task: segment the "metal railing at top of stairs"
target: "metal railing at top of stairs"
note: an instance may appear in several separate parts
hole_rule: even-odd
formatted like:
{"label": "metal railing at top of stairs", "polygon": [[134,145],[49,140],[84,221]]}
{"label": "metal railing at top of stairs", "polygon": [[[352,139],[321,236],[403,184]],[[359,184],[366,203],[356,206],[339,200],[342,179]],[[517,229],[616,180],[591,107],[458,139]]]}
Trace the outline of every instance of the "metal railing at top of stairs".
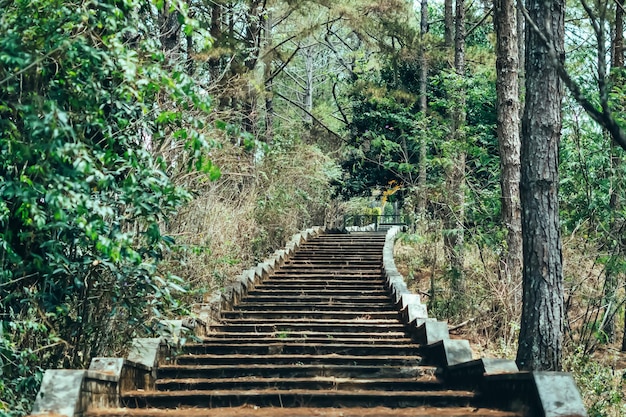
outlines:
{"label": "metal railing at top of stairs", "polygon": [[409,226],[409,216],[401,214],[386,215],[364,214],[345,214],[343,220],[343,228],[345,229],[349,227],[364,227],[370,225],[374,225],[374,230],[378,231],[380,227],[397,225],[402,226]]}

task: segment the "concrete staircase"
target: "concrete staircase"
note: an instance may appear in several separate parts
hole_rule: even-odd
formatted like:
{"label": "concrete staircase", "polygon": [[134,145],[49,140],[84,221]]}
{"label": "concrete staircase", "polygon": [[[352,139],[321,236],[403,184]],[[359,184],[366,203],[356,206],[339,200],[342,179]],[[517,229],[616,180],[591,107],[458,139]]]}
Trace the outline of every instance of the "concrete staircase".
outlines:
{"label": "concrete staircase", "polygon": [[382,268],[385,233],[353,233],[349,234],[323,234],[304,243],[286,263],[253,289],[230,311],[223,312],[221,324],[212,326],[206,336],[194,343],[188,343],[160,361],[157,367],[153,388],[142,390],[121,390],[121,408],[93,409],[86,415],[95,416],[297,416],[468,416],[477,417],[530,415],[499,409],[491,397],[481,394],[480,387],[454,389],[448,381],[438,378],[436,367],[425,365],[422,356],[428,349],[416,342],[415,328],[402,319],[398,307],[390,295]]}

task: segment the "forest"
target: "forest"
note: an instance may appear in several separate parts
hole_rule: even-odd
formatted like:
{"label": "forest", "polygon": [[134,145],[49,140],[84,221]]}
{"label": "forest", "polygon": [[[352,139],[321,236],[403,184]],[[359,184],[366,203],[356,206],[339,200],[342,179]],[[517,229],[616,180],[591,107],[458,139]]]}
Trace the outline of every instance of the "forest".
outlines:
{"label": "forest", "polygon": [[626,211],[624,9],[624,0],[497,0],[491,1],[443,0],[0,0],[0,416],[28,415],[45,369],[85,367],[92,357],[122,355],[133,337],[156,334],[160,320],[188,314],[242,271],[282,246],[290,235],[313,225],[339,226],[344,215],[392,213],[398,206],[412,221],[396,246],[396,260],[409,285],[423,296],[431,312],[485,351],[516,360],[522,369],[573,371],[591,416],[620,416],[626,413],[626,308]]}

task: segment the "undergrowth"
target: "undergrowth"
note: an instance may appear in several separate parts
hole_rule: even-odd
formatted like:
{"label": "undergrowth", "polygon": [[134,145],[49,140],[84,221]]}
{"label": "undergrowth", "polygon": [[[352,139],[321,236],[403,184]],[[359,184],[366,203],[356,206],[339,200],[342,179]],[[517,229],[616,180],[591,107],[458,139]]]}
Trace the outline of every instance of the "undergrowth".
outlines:
{"label": "undergrowth", "polygon": [[[474,357],[498,357],[515,359],[519,332],[519,319],[521,315],[521,284],[504,282],[497,276],[498,254],[492,247],[481,246],[470,239],[466,246],[464,271],[466,280],[466,291],[461,305],[450,306],[451,295],[440,226],[433,222],[414,233],[400,235],[394,250],[397,267],[404,276],[410,289],[422,296],[422,302],[428,305],[429,316],[448,321],[452,332],[471,341]],[[564,239],[563,251],[566,298],[566,321],[564,369],[573,373],[590,416],[595,417],[609,417],[626,415],[626,406],[623,401],[626,395],[626,355],[619,351],[623,325],[623,312],[617,315],[615,324],[616,332],[612,343],[608,342],[597,321],[602,318],[602,311],[598,312],[598,301],[602,298],[604,271],[601,261],[602,254],[582,236],[573,235]]]}

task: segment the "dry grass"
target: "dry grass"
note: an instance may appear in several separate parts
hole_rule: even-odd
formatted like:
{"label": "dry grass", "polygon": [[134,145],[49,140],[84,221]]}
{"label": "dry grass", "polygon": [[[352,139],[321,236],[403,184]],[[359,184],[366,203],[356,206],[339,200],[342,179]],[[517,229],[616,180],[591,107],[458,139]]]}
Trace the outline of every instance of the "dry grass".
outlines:
{"label": "dry grass", "polygon": [[[242,147],[227,143],[212,152],[211,160],[221,168],[222,175],[219,180],[211,182],[202,174],[197,173],[181,175],[178,180],[194,191],[194,198],[167,224],[167,233],[176,239],[176,245],[167,262],[167,270],[183,278],[194,288],[205,294],[218,290],[234,278],[243,270],[253,266],[273,251],[283,246],[290,236],[307,227],[324,224],[325,218],[330,212],[330,180],[332,172],[332,162],[314,147],[295,142],[270,152],[260,159],[245,151]],[[191,302],[205,301],[196,296]]]}
{"label": "dry grass", "polygon": [[[463,324],[455,333],[470,340],[475,356],[482,356],[515,358],[521,311],[521,284],[505,282],[498,277],[498,256],[493,250],[472,246],[467,249],[465,259],[466,292],[460,314],[455,316],[446,315],[449,311],[443,303],[432,303],[432,281],[434,277],[437,298],[444,299],[450,296],[441,232],[435,228],[420,231],[420,237],[410,237],[399,241],[395,248],[395,257],[398,268],[413,291],[422,295],[423,302],[432,304],[429,314],[441,319],[448,319],[452,328],[459,324]],[[602,299],[605,275],[604,265],[600,261],[605,254],[597,249],[597,245],[581,233],[563,237],[563,250],[565,289],[568,325],[565,336],[565,368],[573,373],[591,416],[626,416],[626,391],[625,386],[626,354],[620,351],[623,323],[623,317],[617,318],[615,342],[601,345],[597,331],[598,323],[603,317]],[[618,299],[624,299],[623,288],[618,293]]]}

